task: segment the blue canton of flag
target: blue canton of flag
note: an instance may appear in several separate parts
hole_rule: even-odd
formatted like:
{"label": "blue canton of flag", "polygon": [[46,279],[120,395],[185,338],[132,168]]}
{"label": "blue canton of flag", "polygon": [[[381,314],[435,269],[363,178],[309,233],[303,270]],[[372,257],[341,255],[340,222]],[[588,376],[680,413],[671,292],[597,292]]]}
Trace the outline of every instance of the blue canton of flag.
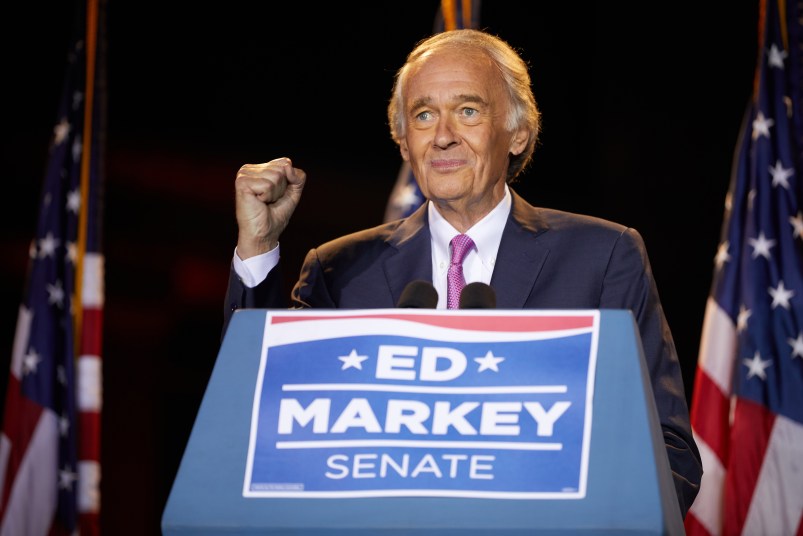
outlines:
{"label": "blue canton of flag", "polygon": [[800,142],[801,122],[799,24],[796,2],[768,1],[762,3],[760,46],[753,97],[747,111],[734,162],[734,172],[727,198],[722,237],[715,259],[714,281],[707,307],[692,406],[692,427],[703,457],[704,475],[700,492],[686,520],[688,534],[801,534],[803,507],[803,288],[803,227]]}
{"label": "blue canton of flag", "polygon": [[[387,204],[384,217],[385,222],[391,221],[411,215],[425,200],[424,196],[419,187],[412,170],[408,162],[403,162]],[[480,10],[480,0],[442,0],[435,18],[433,34],[456,29],[469,28],[477,28]]]}

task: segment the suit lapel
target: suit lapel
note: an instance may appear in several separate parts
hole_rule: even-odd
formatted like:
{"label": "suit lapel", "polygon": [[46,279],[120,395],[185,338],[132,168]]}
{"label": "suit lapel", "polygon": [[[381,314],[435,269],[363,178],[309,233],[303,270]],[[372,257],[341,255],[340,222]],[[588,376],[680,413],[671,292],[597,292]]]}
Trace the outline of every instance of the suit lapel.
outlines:
{"label": "suit lapel", "polygon": [[387,240],[388,244],[396,249],[396,253],[390,256],[384,263],[384,267],[387,280],[393,299],[393,304],[397,303],[406,285],[415,280],[432,281],[432,259],[430,234],[428,230],[427,203],[424,203],[395,230]]}
{"label": "suit lapel", "polygon": [[[491,282],[497,297],[497,309],[519,309],[524,307],[549,252],[537,244],[538,236],[550,229],[537,210],[511,189],[513,200],[511,211],[502,236]],[[397,303],[406,285],[415,280],[432,281],[431,239],[428,230],[427,205],[425,202],[420,208],[403,222],[386,241],[397,251],[384,262],[385,275],[393,298],[393,304]]]}
{"label": "suit lapel", "polygon": [[548,230],[548,225],[539,215],[537,209],[529,204],[511,189],[513,200],[511,212],[503,232],[490,285],[496,290],[497,308],[504,309],[519,309],[524,307],[548,254],[548,250],[538,245],[538,236]]}

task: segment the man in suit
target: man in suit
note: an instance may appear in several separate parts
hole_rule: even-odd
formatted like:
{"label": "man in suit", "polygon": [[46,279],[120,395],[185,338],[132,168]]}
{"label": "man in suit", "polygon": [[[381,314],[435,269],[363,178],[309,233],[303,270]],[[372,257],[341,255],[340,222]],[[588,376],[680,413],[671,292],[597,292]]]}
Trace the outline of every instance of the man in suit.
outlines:
{"label": "man in suit", "polygon": [[[309,251],[290,299],[292,307],[355,308],[395,308],[407,284],[416,280],[432,281],[438,294],[438,308],[447,308],[451,240],[456,234],[470,237],[468,252],[462,263],[465,281],[487,283],[494,289],[499,309],[628,309],[633,312],[641,337],[682,515],[686,513],[699,489],[702,471],[699,452],[692,436],[681,373],[672,336],[661,305],[643,240],[636,230],[601,219],[531,206],[509,186],[531,159],[540,127],[540,115],[531,89],[528,68],[515,51],[501,39],[478,30],[456,30],[435,35],[419,43],[398,72],[388,110],[391,133],[428,201],[410,217],[344,236]],[[280,308],[288,305],[281,295],[279,268],[279,236],[286,227],[304,189],[307,175],[287,158],[242,166],[235,180],[236,212],[239,231],[225,305],[225,324],[237,308]]]}

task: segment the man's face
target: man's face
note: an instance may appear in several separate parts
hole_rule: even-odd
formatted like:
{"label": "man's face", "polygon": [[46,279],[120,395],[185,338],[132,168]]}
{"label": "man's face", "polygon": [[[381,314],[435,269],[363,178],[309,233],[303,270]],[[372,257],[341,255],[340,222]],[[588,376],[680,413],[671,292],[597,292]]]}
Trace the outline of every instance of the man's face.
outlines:
{"label": "man's face", "polygon": [[475,221],[492,209],[503,197],[509,153],[519,154],[526,145],[526,133],[508,131],[504,128],[510,102],[501,76],[490,60],[483,55],[452,51],[443,51],[423,59],[412,69],[404,90],[404,110],[407,128],[400,145],[402,157],[411,163],[423,194],[444,211],[476,216]]}

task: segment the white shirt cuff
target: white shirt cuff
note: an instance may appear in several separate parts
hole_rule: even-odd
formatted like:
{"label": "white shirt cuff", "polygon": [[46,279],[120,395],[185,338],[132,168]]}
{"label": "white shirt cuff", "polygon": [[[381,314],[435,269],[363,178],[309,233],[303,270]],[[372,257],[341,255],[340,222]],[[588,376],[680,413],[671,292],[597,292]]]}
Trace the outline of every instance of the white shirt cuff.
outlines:
{"label": "white shirt cuff", "polygon": [[239,256],[235,247],[233,259],[233,267],[236,273],[240,278],[245,286],[249,288],[253,288],[265,280],[269,273],[279,262],[279,246],[277,245],[274,249],[266,253],[254,256],[243,261]]}

